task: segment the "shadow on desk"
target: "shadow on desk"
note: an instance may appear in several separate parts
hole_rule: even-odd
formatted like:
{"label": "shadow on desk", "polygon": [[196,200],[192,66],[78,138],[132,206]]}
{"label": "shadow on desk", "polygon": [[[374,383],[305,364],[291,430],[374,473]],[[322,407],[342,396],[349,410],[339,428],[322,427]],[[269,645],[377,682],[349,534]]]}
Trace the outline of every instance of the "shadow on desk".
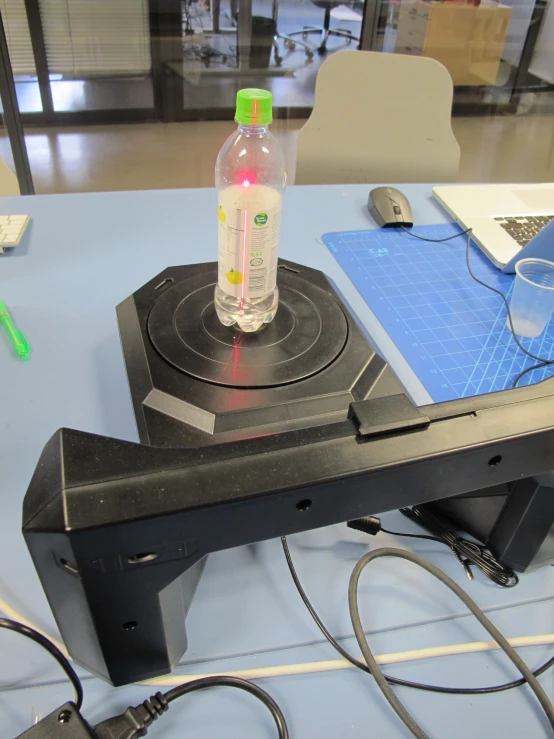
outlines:
{"label": "shadow on desk", "polygon": [[10,258],[26,256],[29,252],[31,230],[33,227],[32,219],[26,229],[18,246],[11,248],[6,248],[3,254],[0,254],[0,260],[5,259],[10,259]]}
{"label": "shadow on desk", "polygon": [[345,540],[339,540],[329,547],[323,545],[309,544],[304,544],[295,542],[295,547],[304,551],[332,551],[338,560],[349,560],[355,562],[359,560],[367,552],[370,547],[362,542],[356,542]]}

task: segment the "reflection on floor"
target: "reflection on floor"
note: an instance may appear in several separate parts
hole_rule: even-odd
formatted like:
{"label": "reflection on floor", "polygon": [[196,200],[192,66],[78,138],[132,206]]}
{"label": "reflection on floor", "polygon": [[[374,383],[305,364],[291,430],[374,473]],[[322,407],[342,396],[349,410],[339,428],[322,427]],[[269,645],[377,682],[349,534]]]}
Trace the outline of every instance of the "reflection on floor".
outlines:
{"label": "reflection on floor", "polygon": [[[215,161],[220,147],[237,125],[232,122],[219,122],[163,123],[59,128],[26,129],[25,136],[36,192],[41,193],[180,188],[213,186]],[[296,134],[303,121],[276,121],[272,129],[281,139],[287,158],[288,170],[294,170]],[[0,144],[0,154],[5,150]]]}
{"label": "reflection on floor", "polygon": [[[63,112],[87,110],[107,110],[136,108],[149,109],[154,107],[152,82],[150,78],[122,78],[87,80],[57,80],[50,83],[55,112]],[[21,113],[37,113],[43,110],[38,83],[34,80],[16,82],[16,88],[17,98]]]}
{"label": "reflection on floor", "polygon": [[[148,124],[32,129],[26,130],[26,139],[36,191],[42,193],[79,192],[122,190],[209,187],[213,185],[215,159],[222,143],[234,128],[233,122],[192,122],[167,124],[156,123]],[[530,116],[514,116],[453,118],[453,129],[462,151],[459,180],[468,182],[503,181],[554,181],[554,129],[551,116]],[[299,120],[280,120],[274,122],[273,131],[281,140],[286,156],[289,181],[293,181],[297,134],[304,122]],[[5,138],[0,138],[0,152],[7,164],[11,163]]]}
{"label": "reflection on floor", "polygon": [[521,116],[500,116],[488,118],[470,117],[453,119],[453,130],[461,149],[461,162],[458,180],[469,182],[554,182],[554,129],[552,115],[523,115]]}

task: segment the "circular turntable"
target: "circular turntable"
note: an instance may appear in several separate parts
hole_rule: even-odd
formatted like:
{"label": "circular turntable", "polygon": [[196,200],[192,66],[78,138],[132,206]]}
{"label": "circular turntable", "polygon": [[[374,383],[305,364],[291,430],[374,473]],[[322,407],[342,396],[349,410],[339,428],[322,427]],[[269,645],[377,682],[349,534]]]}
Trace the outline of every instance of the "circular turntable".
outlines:
{"label": "circular turntable", "polygon": [[337,358],[345,346],[348,336],[348,325],[341,307],[329,294],[290,270],[279,270],[280,303],[274,320],[255,333],[243,333],[238,328],[222,326],[217,316],[214,304],[215,275],[206,273],[174,284],[157,299],[148,317],[148,335],[157,352],[175,368],[188,375],[212,384],[241,388],[273,387],[297,382],[320,372]]}

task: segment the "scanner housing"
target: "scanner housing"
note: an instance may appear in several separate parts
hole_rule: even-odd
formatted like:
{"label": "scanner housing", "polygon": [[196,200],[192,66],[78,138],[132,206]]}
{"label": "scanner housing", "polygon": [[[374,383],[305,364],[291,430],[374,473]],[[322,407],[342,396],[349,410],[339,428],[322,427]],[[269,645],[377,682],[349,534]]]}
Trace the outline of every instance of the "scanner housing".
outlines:
{"label": "scanner housing", "polygon": [[220,325],[213,304],[216,264],[204,264],[167,268],[116,308],[140,444],[62,428],[45,445],[23,505],[23,534],[64,641],[72,657],[91,672],[118,686],[171,672],[187,648],[185,620],[209,553],[416,504],[437,504],[484,541],[502,561],[521,572],[554,561],[554,383],[550,380],[528,387],[416,408],[332,284],[321,272],[281,260],[277,274],[281,298],[275,321],[254,335]]}

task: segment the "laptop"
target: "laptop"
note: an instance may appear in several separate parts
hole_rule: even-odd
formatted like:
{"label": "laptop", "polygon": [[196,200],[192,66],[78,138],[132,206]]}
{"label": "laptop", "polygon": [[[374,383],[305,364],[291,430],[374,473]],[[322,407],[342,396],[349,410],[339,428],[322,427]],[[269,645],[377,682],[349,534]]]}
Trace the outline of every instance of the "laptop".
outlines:
{"label": "laptop", "polygon": [[472,229],[472,239],[498,268],[507,273],[515,273],[515,263],[523,258],[534,257],[554,261],[554,183],[539,184],[510,184],[438,186],[433,188],[433,194],[460,226]]}

